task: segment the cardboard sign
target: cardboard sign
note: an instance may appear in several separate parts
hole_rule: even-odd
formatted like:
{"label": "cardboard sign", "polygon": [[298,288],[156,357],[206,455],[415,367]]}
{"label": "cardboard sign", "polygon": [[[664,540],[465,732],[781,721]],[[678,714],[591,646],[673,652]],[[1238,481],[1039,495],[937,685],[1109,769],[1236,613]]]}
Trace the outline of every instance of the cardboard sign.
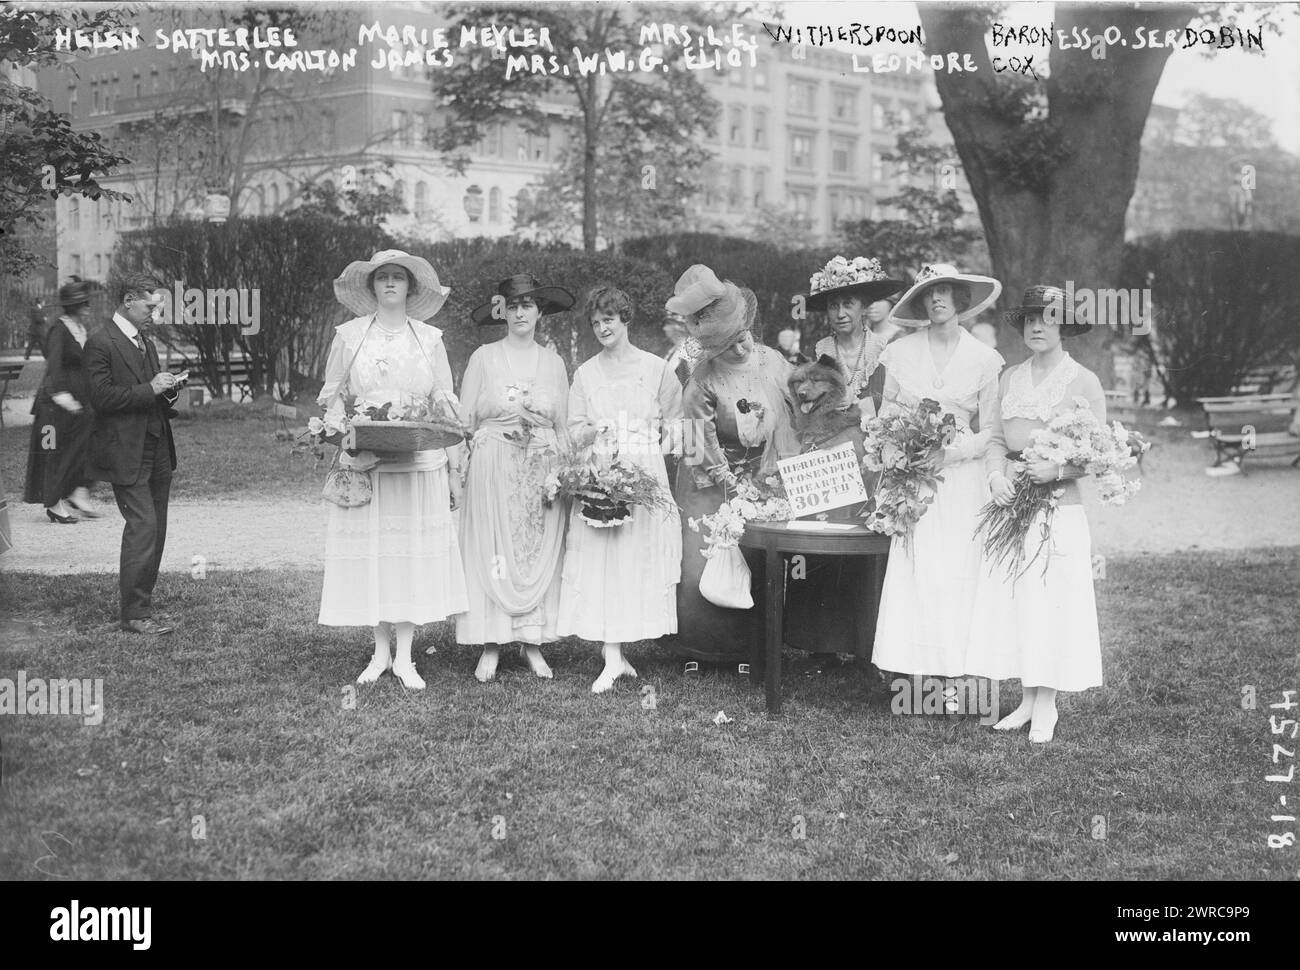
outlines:
{"label": "cardboard sign", "polygon": [[840,508],[868,500],[867,494],[853,443],[847,442],[833,449],[815,451],[778,461],[778,468],[794,517],[800,517]]}

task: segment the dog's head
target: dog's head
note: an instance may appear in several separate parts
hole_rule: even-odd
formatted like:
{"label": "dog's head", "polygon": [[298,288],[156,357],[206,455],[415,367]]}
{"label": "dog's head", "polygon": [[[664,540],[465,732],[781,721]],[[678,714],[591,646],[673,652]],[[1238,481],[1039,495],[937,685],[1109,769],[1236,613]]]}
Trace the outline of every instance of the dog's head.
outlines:
{"label": "dog's head", "polygon": [[842,368],[836,360],[828,355],[823,355],[816,360],[799,366],[792,373],[788,382],[791,393],[800,412],[806,415],[816,411],[842,407],[848,399],[847,378]]}

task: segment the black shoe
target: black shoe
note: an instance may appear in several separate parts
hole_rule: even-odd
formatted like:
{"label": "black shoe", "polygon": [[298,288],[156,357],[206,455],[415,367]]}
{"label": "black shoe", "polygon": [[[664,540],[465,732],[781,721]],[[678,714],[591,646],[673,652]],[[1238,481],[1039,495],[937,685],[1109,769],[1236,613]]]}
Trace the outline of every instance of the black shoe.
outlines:
{"label": "black shoe", "polygon": [[143,618],[124,621],[121,625],[121,629],[125,632],[131,632],[146,635],[155,636],[173,633],[173,628],[156,622],[151,618]]}
{"label": "black shoe", "polygon": [[52,523],[63,524],[75,524],[78,520],[72,516],[65,516],[57,514],[50,508],[45,509],[48,518]]}

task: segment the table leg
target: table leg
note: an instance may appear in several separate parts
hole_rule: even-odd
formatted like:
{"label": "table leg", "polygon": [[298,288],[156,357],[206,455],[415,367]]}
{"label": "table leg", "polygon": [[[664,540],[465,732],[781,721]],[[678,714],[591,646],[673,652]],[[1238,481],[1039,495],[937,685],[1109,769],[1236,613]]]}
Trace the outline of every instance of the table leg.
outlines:
{"label": "table leg", "polygon": [[784,569],[784,556],[773,548],[766,551],[765,571],[766,575],[765,592],[765,627],[766,655],[765,684],[768,713],[781,713],[781,650],[783,641]]}
{"label": "table leg", "polygon": [[750,646],[750,683],[757,683],[765,677],[766,667],[766,604],[768,599],[766,578],[767,574],[765,555],[757,558],[755,568],[759,573],[751,587],[754,595],[756,617],[752,627],[753,633]]}

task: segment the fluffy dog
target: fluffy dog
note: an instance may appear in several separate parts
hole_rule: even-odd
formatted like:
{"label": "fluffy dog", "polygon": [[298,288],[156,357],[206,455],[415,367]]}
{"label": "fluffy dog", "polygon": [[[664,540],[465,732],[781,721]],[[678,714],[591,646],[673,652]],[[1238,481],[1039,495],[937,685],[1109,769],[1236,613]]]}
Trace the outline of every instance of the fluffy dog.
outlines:
{"label": "fluffy dog", "polygon": [[830,448],[852,440],[860,459],[864,452],[860,427],[860,411],[849,395],[846,375],[838,362],[828,355],[823,355],[816,360],[796,367],[787,382],[795,402],[794,425],[796,436],[806,451]]}

